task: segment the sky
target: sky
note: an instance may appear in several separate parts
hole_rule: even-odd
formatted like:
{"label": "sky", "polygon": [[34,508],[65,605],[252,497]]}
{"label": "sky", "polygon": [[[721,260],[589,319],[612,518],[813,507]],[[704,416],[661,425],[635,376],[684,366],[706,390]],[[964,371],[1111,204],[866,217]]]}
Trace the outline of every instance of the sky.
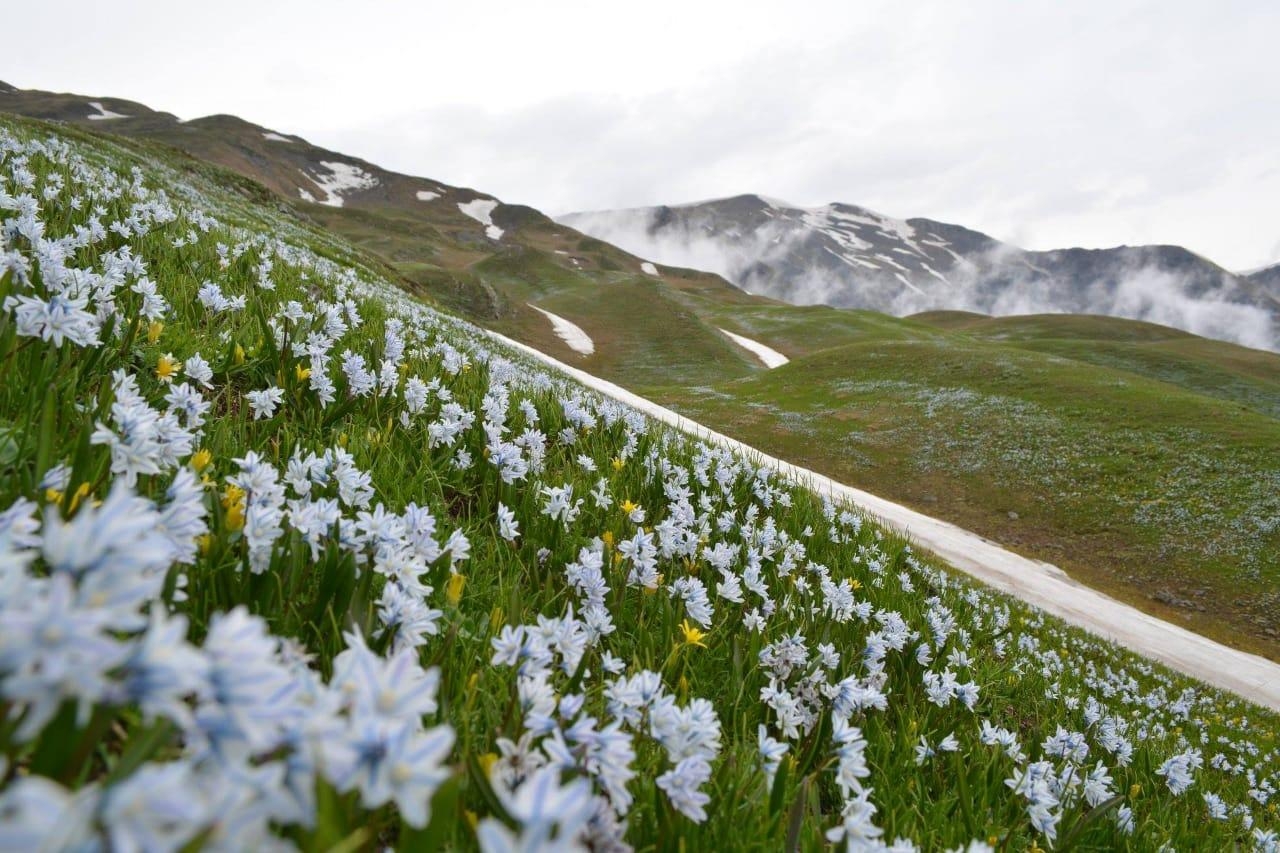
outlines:
{"label": "sky", "polygon": [[674,203],[753,192],[808,206],[842,200],[902,218],[920,216],[962,224],[1028,249],[1179,243],[1235,271],[1280,262],[1280,75],[1273,57],[1280,40],[1280,2],[981,2],[665,2],[381,2],[74,2],[44,0],[7,7],[0,78],[16,86],[127,98],[188,118],[225,112],[400,171],[470,187],[550,213]]}

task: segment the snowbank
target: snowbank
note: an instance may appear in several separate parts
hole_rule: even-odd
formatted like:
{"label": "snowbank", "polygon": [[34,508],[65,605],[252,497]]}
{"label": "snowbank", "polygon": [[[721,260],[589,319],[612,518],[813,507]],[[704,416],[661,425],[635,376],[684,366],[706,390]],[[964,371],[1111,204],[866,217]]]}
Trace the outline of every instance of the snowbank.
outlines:
{"label": "snowbank", "polygon": [[756,355],[765,366],[771,369],[781,366],[789,362],[789,358],[783,354],[759,342],[731,332],[721,328],[719,330],[740,346]]}
{"label": "snowbank", "polygon": [[594,353],[595,349],[593,340],[577,325],[559,316],[531,304],[527,303],[530,307],[544,315],[551,321],[555,333],[573,350],[583,355],[590,355]]}
{"label": "snowbank", "polygon": [[485,233],[492,241],[500,239],[504,231],[492,223],[492,213],[498,205],[498,201],[491,199],[477,199],[464,203],[458,203],[459,210],[464,214],[486,226]]}

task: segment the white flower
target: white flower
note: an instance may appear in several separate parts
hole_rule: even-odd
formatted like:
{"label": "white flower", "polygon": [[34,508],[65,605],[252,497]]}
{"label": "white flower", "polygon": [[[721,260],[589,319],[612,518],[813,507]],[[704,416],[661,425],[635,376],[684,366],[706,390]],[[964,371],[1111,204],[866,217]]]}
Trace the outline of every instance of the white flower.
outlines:
{"label": "white flower", "polygon": [[278,405],[282,402],[284,391],[280,388],[273,386],[266,389],[249,391],[244,395],[249,403],[255,420],[272,417]]}
{"label": "white flower", "polygon": [[710,796],[699,790],[700,786],[710,779],[711,773],[710,765],[701,758],[695,756],[681,761],[671,770],[657,777],[654,783],[666,793],[669,800],[674,808],[694,822],[700,823],[706,820],[707,816],[704,808],[710,801]]}

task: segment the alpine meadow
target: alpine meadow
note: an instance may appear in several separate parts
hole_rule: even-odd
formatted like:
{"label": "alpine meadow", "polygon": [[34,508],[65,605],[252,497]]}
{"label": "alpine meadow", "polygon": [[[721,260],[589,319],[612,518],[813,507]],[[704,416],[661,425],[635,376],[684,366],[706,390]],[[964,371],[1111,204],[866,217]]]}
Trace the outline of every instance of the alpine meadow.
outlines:
{"label": "alpine meadow", "polygon": [[1279,113],[1280,79],[1262,68],[1280,27],[1280,5],[1127,0],[1073,4],[764,2],[377,4],[45,0],[0,11],[9,38],[0,86],[0,853],[632,853],[1280,853],[1280,241]]}

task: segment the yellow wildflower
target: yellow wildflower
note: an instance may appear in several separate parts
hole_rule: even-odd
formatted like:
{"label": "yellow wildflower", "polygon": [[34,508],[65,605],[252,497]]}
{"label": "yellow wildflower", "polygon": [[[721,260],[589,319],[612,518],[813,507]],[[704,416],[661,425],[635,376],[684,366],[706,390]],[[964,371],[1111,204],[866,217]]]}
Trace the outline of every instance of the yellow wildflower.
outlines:
{"label": "yellow wildflower", "polygon": [[307,380],[311,374],[311,370],[309,367],[305,367],[300,363],[295,366],[295,374],[297,381],[301,382]]}
{"label": "yellow wildflower", "polygon": [[213,538],[207,533],[196,537],[196,543],[200,554],[204,555],[208,553]]}
{"label": "yellow wildflower", "polygon": [[615,471],[619,471],[623,468],[625,464],[620,457],[614,457],[612,460],[612,465]]}
{"label": "yellow wildflower", "polygon": [[190,465],[195,472],[200,473],[212,463],[212,454],[208,449],[202,448],[192,455],[189,461]]}
{"label": "yellow wildflower", "polygon": [[1136,799],[1142,793],[1142,788],[1140,784],[1136,783],[1130,786],[1129,793],[1129,799]]}
{"label": "yellow wildflower", "polygon": [[457,606],[461,598],[466,581],[465,575],[455,573],[451,575],[446,585],[446,596],[447,600],[450,605]]}
{"label": "yellow wildflower", "polygon": [[695,645],[706,649],[706,645],[703,641],[707,634],[697,627],[690,624],[687,618],[681,622],[680,629],[683,635],[683,645]]}
{"label": "yellow wildflower", "polygon": [[62,500],[63,496],[63,492],[54,488],[47,488],[45,494],[45,498],[48,503],[58,505]]}
{"label": "yellow wildflower", "polygon": [[615,540],[612,531],[606,531],[601,535],[601,539],[607,547],[612,548],[614,545]]}
{"label": "yellow wildflower", "polygon": [[163,382],[168,383],[172,382],[173,378],[181,371],[182,367],[181,362],[174,358],[171,353],[165,353],[158,361],[155,373],[157,378]]}
{"label": "yellow wildflower", "polygon": [[90,483],[84,481],[76,490],[72,496],[68,509],[69,512],[73,512],[77,509],[80,502],[90,494]]}
{"label": "yellow wildflower", "polygon": [[162,322],[153,320],[149,324],[147,334],[147,339],[149,344],[155,344],[161,336],[164,326]]}
{"label": "yellow wildflower", "polygon": [[235,366],[243,365],[245,361],[245,352],[244,347],[237,343],[235,346],[233,353],[233,359]]}
{"label": "yellow wildflower", "polygon": [[629,500],[625,500],[620,503],[620,508],[624,514],[630,515],[631,513],[640,508],[639,504],[633,502]]}
{"label": "yellow wildflower", "polygon": [[492,766],[498,761],[499,757],[496,753],[490,752],[486,752],[478,757],[478,762],[486,777],[489,776]]}
{"label": "yellow wildflower", "polygon": [[236,531],[243,529],[245,523],[246,499],[245,492],[233,484],[228,484],[222,498],[222,504],[226,512],[226,525],[229,530]]}

